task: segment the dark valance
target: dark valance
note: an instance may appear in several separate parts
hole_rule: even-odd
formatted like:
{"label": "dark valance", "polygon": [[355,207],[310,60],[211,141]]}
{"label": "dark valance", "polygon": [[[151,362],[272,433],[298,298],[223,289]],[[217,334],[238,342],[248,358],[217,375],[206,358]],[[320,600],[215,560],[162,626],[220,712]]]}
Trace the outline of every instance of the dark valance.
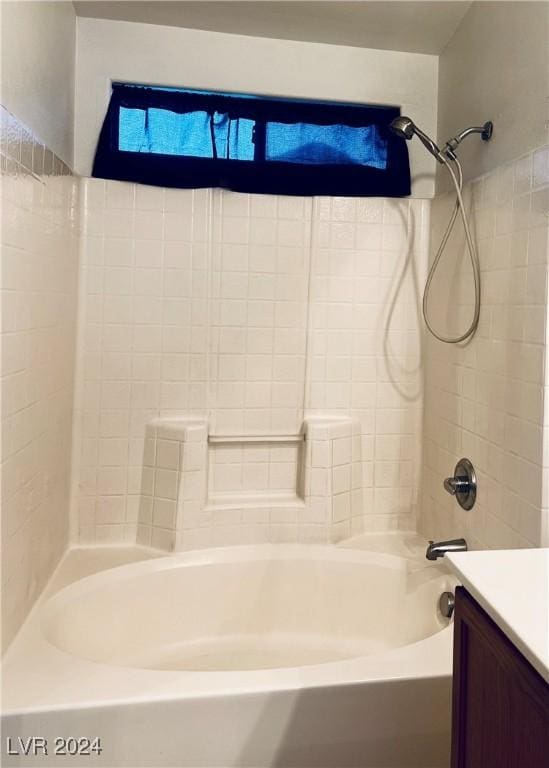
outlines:
{"label": "dark valance", "polygon": [[397,108],[307,101],[114,84],[110,103],[100,135],[93,167],[93,176],[160,186],[185,188],[220,187],[245,192],[296,195],[386,196],[397,197],[410,195],[410,169],[406,143],[390,132],[389,124],[401,111]]}

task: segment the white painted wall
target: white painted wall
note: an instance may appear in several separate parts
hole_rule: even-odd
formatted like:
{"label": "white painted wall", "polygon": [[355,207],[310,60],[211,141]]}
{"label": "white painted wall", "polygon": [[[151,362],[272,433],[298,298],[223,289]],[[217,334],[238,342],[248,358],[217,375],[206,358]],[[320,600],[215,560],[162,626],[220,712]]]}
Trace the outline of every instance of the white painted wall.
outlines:
{"label": "white painted wall", "polygon": [[[438,60],[436,56],[251,37],[134,23],[78,18],[77,23],[76,139],[75,158],[77,172],[86,176],[90,174],[97,139],[109,99],[111,82],[115,80],[162,85],[206,88],[282,96],[330,99],[345,101],[400,105],[405,113],[410,113],[427,132],[436,133]],[[410,145],[415,197],[433,196],[435,163],[422,147]]]}
{"label": "white painted wall", "polygon": [[0,7],[1,31],[1,103],[24,124],[50,149],[72,168],[73,154],[75,41],[76,18],[72,2],[1,2]]}
{"label": "white painted wall", "polygon": [[[549,140],[549,2],[474,2],[439,59],[438,139],[442,143],[468,125],[478,125],[491,118],[495,125],[493,139],[487,144],[472,136],[461,145],[459,155],[463,161],[466,179],[474,178],[541,146]],[[447,176],[440,170],[440,189],[447,189]]]}

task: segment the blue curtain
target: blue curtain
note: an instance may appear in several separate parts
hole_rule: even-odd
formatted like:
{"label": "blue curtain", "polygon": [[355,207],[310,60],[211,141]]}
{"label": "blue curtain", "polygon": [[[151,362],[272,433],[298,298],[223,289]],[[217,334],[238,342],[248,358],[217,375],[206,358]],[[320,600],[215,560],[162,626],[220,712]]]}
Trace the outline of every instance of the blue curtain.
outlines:
{"label": "blue curtain", "polygon": [[410,169],[406,142],[393,135],[387,126],[401,112],[396,108],[293,100],[115,84],[95,155],[93,176],[163,186],[187,188],[220,187],[246,192],[298,195],[385,196],[397,197],[410,195]]}

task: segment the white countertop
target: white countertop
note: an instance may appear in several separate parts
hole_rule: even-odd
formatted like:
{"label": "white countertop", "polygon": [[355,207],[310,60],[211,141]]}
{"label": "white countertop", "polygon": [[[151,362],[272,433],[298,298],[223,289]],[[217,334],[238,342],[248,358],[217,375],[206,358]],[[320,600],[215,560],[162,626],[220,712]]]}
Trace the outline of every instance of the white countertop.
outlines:
{"label": "white countertop", "polygon": [[549,682],[549,548],[542,549],[498,550],[475,551],[447,554],[444,558],[469,592],[542,676]]}

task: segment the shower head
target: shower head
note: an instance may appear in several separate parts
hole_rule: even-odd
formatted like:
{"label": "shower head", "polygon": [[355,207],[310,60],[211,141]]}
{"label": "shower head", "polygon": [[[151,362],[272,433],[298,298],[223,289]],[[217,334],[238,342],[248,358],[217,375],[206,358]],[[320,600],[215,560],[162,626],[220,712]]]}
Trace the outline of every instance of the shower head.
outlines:
{"label": "shower head", "polygon": [[414,134],[415,130],[415,126],[412,120],[405,116],[399,116],[392,121],[390,125],[391,131],[402,138],[410,140]]}
{"label": "shower head", "polygon": [[409,117],[403,116],[399,116],[392,121],[389,128],[399,137],[410,141],[415,134],[432,155],[441,163],[445,162],[440,150],[433,140],[417,127]]}

